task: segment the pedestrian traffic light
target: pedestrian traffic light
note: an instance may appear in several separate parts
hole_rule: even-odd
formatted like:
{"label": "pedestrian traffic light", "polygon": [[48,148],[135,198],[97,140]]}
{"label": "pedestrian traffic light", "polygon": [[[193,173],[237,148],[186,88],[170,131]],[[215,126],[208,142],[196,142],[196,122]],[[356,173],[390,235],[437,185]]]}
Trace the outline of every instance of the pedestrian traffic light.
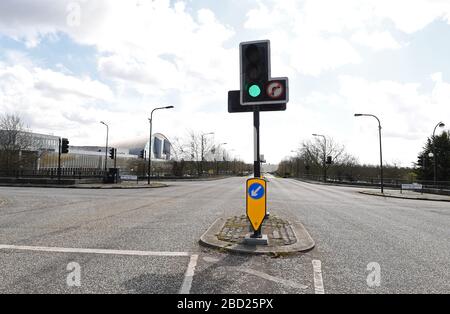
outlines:
{"label": "pedestrian traffic light", "polygon": [[110,159],[115,159],[115,148],[111,148],[109,152],[109,155]]}
{"label": "pedestrian traffic light", "polygon": [[244,42],[240,44],[240,73],[241,87],[240,92],[241,96],[240,99],[241,105],[255,105],[281,103],[288,103],[288,78],[270,78],[270,72],[271,68],[270,61],[270,41],[266,40],[258,41]]}
{"label": "pedestrian traffic light", "polygon": [[69,151],[69,140],[67,138],[63,138],[61,141],[61,153],[63,154],[67,154]]}
{"label": "pedestrian traffic light", "polygon": [[145,157],[145,150],[141,150],[139,156],[140,159],[144,159]]}

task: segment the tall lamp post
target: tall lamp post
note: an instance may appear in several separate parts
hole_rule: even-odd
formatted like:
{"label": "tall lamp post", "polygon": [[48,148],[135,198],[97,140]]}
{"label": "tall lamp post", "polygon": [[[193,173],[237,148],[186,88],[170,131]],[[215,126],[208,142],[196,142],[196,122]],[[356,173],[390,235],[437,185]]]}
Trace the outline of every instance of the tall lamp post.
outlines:
{"label": "tall lamp post", "polygon": [[[219,175],[219,160],[218,162],[216,158],[216,175]],[[226,143],[221,143],[217,145],[217,146],[220,151],[220,146],[229,144],[225,142]]]}
{"label": "tall lamp post", "polygon": [[325,184],[327,180],[326,169],[326,147],[327,149],[326,141],[326,137],[324,135],[318,134],[312,134],[313,136],[318,137],[323,137],[324,141],[324,148],[323,165],[324,170],[323,173],[324,178],[324,182]]}
{"label": "tall lamp post", "polygon": [[299,179],[300,176],[300,174],[299,163],[300,159],[298,155],[298,152],[293,150],[291,150],[291,153],[295,153],[297,155],[296,158],[296,175]]}
{"label": "tall lamp post", "polygon": [[108,151],[108,142],[109,132],[109,128],[108,124],[104,123],[106,122],[101,121],[100,123],[106,126],[107,130],[106,139],[105,156],[105,161],[104,166],[105,174],[107,170]]}
{"label": "tall lamp post", "polygon": [[201,134],[201,164],[200,162],[201,167],[201,171],[200,176],[203,176],[203,171],[204,155],[204,137],[208,135],[212,135],[215,133],[213,132],[208,132],[210,133],[205,133]]}
{"label": "tall lamp post", "polygon": [[381,130],[382,129],[380,121],[378,117],[372,114],[354,114],[355,117],[365,116],[369,116],[374,118],[378,121],[379,129],[379,141],[380,159],[380,170],[381,188],[381,193],[384,193],[384,189],[383,172],[383,166],[382,149]]}
{"label": "tall lamp post", "polygon": [[150,186],[151,168],[152,148],[152,143],[151,139],[152,135],[152,129],[153,113],[157,110],[167,109],[171,109],[175,107],[173,106],[164,106],[166,107],[162,107],[154,108],[151,112],[151,114],[149,120],[150,127],[149,138],[149,142],[148,161],[148,183]]}
{"label": "tall lamp post", "polygon": [[433,138],[432,136],[433,142],[433,149],[434,167],[434,185],[436,189],[437,181],[437,172],[436,151],[435,134],[437,127],[443,128],[446,125],[442,122],[440,122],[434,127],[433,134]]}

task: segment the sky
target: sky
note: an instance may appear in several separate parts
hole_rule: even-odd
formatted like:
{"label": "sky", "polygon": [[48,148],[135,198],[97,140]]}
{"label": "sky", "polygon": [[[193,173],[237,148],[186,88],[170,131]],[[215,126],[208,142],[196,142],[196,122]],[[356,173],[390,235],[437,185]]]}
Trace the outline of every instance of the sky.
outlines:
{"label": "sky", "polygon": [[226,142],[231,154],[248,162],[253,161],[253,134],[252,113],[227,113],[227,91],[239,89],[239,43],[244,41],[270,39],[271,43],[272,76],[289,76],[290,99],[286,111],[261,113],[261,151],[268,163],[276,163],[295,154],[302,141],[313,139],[311,133],[323,134],[344,145],[361,163],[379,164],[378,127],[376,120],[369,117],[354,118],[354,112],[376,114],[382,122],[384,163],[411,166],[436,124],[443,120],[448,131],[450,123],[450,0],[444,0],[220,0],[171,1],[165,0],[1,0],[0,5],[0,113],[19,113],[32,131],[68,137],[71,145],[103,145],[105,136],[104,120],[110,127],[110,139],[112,143],[146,138],[148,134],[148,117],[154,107],[173,105],[176,109],[156,111],[152,130],[165,134],[169,139],[182,138],[191,130],[205,133],[214,132],[214,140],[219,143]]}

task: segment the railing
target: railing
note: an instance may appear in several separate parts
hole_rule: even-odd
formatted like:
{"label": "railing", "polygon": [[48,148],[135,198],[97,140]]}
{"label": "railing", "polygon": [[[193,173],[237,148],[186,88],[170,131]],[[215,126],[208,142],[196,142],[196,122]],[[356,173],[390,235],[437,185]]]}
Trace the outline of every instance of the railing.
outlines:
{"label": "railing", "polygon": [[[0,177],[7,178],[44,178],[57,179],[59,175],[58,172],[58,168],[45,168],[47,169],[31,170],[26,169],[4,170],[0,170]],[[92,178],[101,178],[105,176],[105,171],[100,169],[80,168],[61,168],[61,178],[71,178],[75,179]]]}
{"label": "railing", "polygon": [[[414,180],[414,182],[410,180],[401,179],[393,178],[383,178],[383,184],[385,188],[397,189],[401,189],[401,184],[408,184],[417,183],[422,185],[422,189],[424,193],[429,193],[450,195],[450,181],[438,181],[435,185],[433,180]],[[360,186],[375,186],[379,187],[381,184],[380,178],[374,177],[363,177],[353,178],[333,176],[327,176],[327,183]],[[302,175],[298,177],[299,179],[323,182],[323,175]],[[284,177],[288,177],[297,178],[294,176],[290,176],[288,175]]]}

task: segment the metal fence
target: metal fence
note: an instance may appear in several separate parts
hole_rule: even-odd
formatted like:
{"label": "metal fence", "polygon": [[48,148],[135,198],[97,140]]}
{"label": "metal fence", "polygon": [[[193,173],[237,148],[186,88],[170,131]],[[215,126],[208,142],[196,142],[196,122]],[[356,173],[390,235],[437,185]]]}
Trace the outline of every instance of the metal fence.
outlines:
{"label": "metal fence", "polygon": [[[423,185],[423,191],[427,193],[443,194],[450,195],[450,181],[437,181],[436,184],[431,180],[410,180],[394,178],[384,178],[383,183],[384,187],[394,189],[401,189],[402,184],[408,184],[417,183]],[[380,178],[376,177],[361,177],[353,179],[344,178],[344,177],[327,176],[327,183],[348,185],[361,186],[381,186],[381,182]],[[323,175],[303,175],[299,177],[299,179],[323,182]]]}
{"label": "metal fence", "polygon": [[[48,178],[52,179],[54,178],[58,178],[58,168],[47,168],[43,169],[35,170],[22,169],[4,170],[0,170],[0,177],[9,178]],[[89,178],[102,178],[106,174],[104,170],[87,168],[61,168],[61,177],[64,178],[80,179]]]}

